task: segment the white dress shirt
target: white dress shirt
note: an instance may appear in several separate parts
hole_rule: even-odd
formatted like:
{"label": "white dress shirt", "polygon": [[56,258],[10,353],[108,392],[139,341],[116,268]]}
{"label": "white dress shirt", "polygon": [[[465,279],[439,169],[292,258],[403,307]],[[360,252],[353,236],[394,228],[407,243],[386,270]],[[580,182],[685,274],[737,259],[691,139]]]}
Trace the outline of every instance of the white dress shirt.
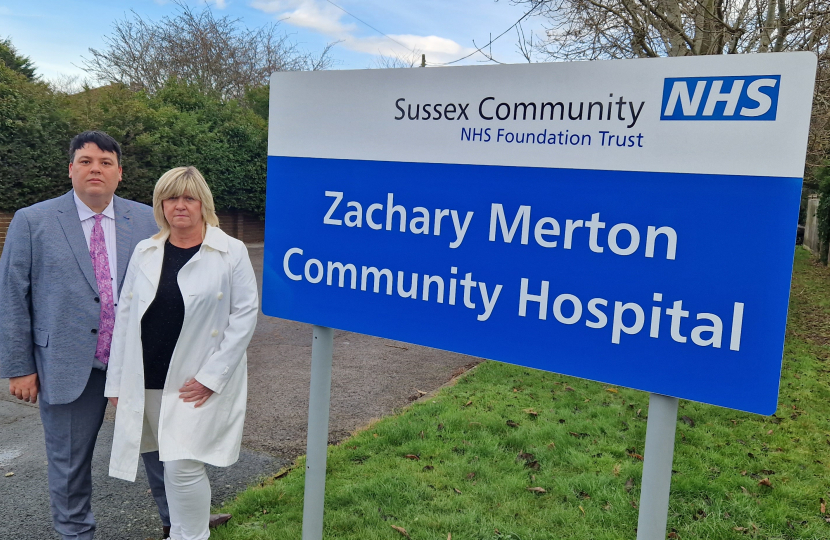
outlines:
{"label": "white dress shirt", "polygon": [[[102,213],[106,217],[101,222],[104,235],[112,284],[114,302],[118,299],[117,282],[117,257],[116,228],[113,201],[111,200],[109,204]],[[88,249],[90,246],[92,230],[95,223],[95,219],[96,214],[73,192],[74,198],[78,212]]]}
{"label": "white dress shirt", "polygon": [[[117,306],[118,295],[117,286],[117,255],[115,218],[112,199],[109,204],[102,213],[105,217],[100,221],[103,229],[111,279],[114,305]],[[90,245],[92,230],[94,226],[96,213],[94,212],[73,192],[74,198],[78,212],[88,249]],[[93,358],[93,368],[106,371],[107,367],[98,358]]]}

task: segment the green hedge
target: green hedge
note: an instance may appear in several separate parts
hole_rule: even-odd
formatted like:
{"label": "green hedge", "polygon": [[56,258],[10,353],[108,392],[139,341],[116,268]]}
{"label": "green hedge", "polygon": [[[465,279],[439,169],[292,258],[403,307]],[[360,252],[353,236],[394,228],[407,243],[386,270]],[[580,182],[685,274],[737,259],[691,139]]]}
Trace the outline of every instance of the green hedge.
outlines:
{"label": "green hedge", "polygon": [[193,165],[200,169],[211,187],[218,210],[242,210],[264,217],[267,147],[267,122],[251,108],[207,96],[192,87],[172,81],[158,94],[151,96],[115,85],[88,90],[72,96],[55,95],[45,84],[31,82],[0,64],[0,211],[11,211],[63,193],[69,189],[67,148],[73,134],[90,129],[102,130],[114,137],[122,146],[123,181],[117,192],[120,196],[147,203],[151,203],[153,186],[162,173],[176,166]]}
{"label": "green hedge", "polygon": [[64,149],[68,144],[71,133],[68,113],[45,84],[29,81],[25,76],[10,69],[0,62],[0,211],[11,211],[60,194],[68,190],[68,159]]}

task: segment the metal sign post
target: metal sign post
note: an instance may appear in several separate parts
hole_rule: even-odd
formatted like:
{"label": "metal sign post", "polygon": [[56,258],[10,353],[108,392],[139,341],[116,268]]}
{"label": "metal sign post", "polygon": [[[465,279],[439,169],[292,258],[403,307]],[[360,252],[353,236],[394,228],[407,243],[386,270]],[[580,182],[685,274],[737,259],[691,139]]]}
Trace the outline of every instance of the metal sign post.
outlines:
{"label": "metal sign post", "polygon": [[678,407],[679,399],[652,393],[649,398],[648,417],[638,523],[637,540],[665,540],[666,536],[667,518]]}
{"label": "metal sign post", "polygon": [[310,385],[306,467],[302,536],[302,540],[321,540],[323,531],[324,500],[331,385],[333,342],[333,329],[314,325],[313,331],[311,377]]}

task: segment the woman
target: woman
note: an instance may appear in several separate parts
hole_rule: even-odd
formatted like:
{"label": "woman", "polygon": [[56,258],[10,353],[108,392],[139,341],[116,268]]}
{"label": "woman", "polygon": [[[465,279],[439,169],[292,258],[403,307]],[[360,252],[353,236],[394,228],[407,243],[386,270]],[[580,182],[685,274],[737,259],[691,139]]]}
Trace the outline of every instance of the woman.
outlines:
{"label": "woman", "polygon": [[171,519],[171,540],[201,540],[209,537],[208,524],[211,495],[204,465],[229,466],[238,460],[244,420],[247,390],[246,349],[254,330],[259,305],[255,276],[244,244],[219,230],[212,195],[202,175],[193,167],[179,167],[166,172],[156,184],[153,197],[154,214],[161,232],[136,246],[119,300],[110,357],[105,394],[117,408],[109,475],[134,482],[140,453],[158,450],[165,469],[165,483]]}

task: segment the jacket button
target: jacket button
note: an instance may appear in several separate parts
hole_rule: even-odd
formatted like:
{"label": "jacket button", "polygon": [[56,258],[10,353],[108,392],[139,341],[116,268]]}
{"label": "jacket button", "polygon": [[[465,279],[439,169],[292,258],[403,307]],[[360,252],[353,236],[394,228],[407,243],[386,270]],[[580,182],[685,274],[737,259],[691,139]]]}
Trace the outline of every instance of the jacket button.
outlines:
{"label": "jacket button", "polygon": [[214,337],[218,336],[218,330],[213,329],[211,333],[211,336]]}
{"label": "jacket button", "polygon": [[94,297],[94,302],[99,303],[100,301],[99,297]]}
{"label": "jacket button", "polygon": [[91,328],[91,333],[93,334],[97,334],[98,330],[93,328],[92,330]]}
{"label": "jacket button", "polygon": [[217,296],[217,299],[221,300],[223,297],[223,292],[219,292]]}
{"label": "jacket button", "polygon": [[133,294],[131,291],[128,295],[128,298],[131,299],[133,298]]}

